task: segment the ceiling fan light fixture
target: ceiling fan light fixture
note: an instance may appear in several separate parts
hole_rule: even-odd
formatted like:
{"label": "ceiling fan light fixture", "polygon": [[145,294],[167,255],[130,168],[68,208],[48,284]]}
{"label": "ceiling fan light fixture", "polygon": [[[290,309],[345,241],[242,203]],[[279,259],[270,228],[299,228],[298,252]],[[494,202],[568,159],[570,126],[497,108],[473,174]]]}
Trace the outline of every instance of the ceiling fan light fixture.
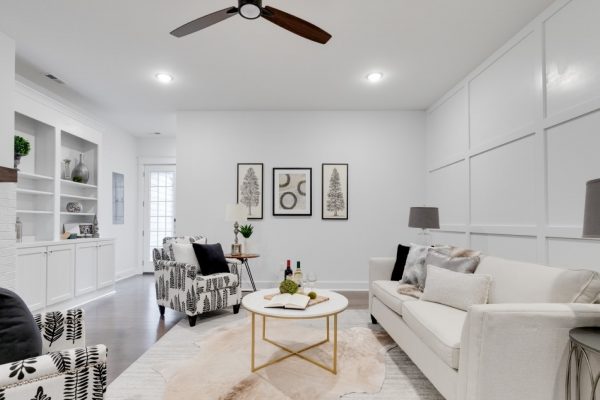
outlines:
{"label": "ceiling fan light fixture", "polygon": [[261,4],[261,0],[239,0],[239,14],[244,18],[251,20],[256,19],[260,17],[262,12]]}
{"label": "ceiling fan light fixture", "polygon": [[174,78],[173,77],[172,75],[165,73],[157,73],[155,76],[155,77],[160,83],[167,84],[172,82]]}
{"label": "ceiling fan light fixture", "polygon": [[381,81],[383,79],[384,75],[382,72],[370,72],[366,77],[367,80],[372,83],[377,83]]}

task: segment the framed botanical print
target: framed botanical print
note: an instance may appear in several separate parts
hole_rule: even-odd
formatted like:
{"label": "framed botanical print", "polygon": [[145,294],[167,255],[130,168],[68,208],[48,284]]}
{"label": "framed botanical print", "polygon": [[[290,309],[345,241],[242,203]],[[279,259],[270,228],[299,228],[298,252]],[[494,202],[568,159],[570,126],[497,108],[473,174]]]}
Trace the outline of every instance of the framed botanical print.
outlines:
{"label": "framed botanical print", "polygon": [[324,164],[322,166],[322,219],[348,220],[348,164]]}
{"label": "framed botanical print", "polygon": [[312,168],[273,168],[273,216],[312,216]]}
{"label": "framed botanical print", "polygon": [[247,219],[263,219],[263,203],[264,191],[263,187],[264,175],[264,165],[261,163],[237,163],[237,203],[245,207],[247,215]]}

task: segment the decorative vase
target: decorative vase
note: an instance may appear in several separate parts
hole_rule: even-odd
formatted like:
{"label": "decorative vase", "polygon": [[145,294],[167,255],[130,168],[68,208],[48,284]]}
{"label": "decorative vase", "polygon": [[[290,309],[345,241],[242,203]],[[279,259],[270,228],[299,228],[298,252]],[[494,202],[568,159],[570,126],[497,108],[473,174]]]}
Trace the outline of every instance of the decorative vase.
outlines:
{"label": "decorative vase", "polygon": [[66,180],[71,180],[71,170],[70,166],[71,160],[69,159],[64,159],[63,162],[64,163],[63,170],[64,177],[62,177]]}
{"label": "decorative vase", "polygon": [[15,154],[14,157],[14,168],[18,171],[19,171],[18,164],[19,166],[20,162],[22,156],[18,154]]}
{"label": "decorative vase", "polygon": [[99,230],[97,215],[94,215],[93,224],[93,230],[92,228],[93,236],[91,237],[95,238],[99,238],[100,237]]}
{"label": "decorative vase", "polygon": [[72,213],[80,213],[82,210],[82,204],[79,202],[68,202],[66,206],[66,211]]}
{"label": "decorative vase", "polygon": [[84,164],[83,160],[83,156],[81,153],[80,156],[79,162],[75,167],[72,172],[72,178],[74,181],[77,177],[77,181],[83,183],[87,183],[89,179],[89,171],[88,167]]}
{"label": "decorative vase", "polygon": [[256,252],[254,241],[252,238],[244,238],[243,251],[244,254],[251,254]]}

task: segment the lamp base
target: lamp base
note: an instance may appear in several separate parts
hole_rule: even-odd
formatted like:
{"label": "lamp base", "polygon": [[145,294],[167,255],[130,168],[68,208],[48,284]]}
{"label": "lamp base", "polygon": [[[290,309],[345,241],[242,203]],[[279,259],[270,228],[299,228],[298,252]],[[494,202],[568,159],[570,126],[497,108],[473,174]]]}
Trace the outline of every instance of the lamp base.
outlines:
{"label": "lamp base", "polygon": [[234,255],[241,255],[242,253],[242,244],[240,243],[233,243],[231,247],[231,254]]}

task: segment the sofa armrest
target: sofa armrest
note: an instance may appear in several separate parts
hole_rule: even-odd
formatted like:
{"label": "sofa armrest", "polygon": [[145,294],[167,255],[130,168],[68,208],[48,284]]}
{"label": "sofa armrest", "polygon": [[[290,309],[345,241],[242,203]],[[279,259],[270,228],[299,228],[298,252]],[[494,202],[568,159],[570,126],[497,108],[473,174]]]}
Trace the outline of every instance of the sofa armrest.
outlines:
{"label": "sofa armrest", "polygon": [[569,332],[572,328],[587,326],[600,326],[600,305],[588,304],[491,304],[472,306],[468,312],[462,334],[459,367],[459,379],[458,398],[468,400],[526,399],[536,400],[563,399],[566,369],[569,347]]}
{"label": "sofa armrest", "polygon": [[371,286],[373,281],[382,280],[390,280],[393,270],[395,262],[395,258],[389,257],[376,257],[369,260],[369,310],[371,310],[372,304],[372,291]]}
{"label": "sofa armrest", "polygon": [[57,351],[64,350],[76,347],[85,347],[85,341],[84,310],[77,308],[64,311],[56,311],[43,313],[34,315],[35,322],[40,330],[42,338],[43,354],[46,354],[52,351]]}
{"label": "sofa armrest", "polygon": [[4,391],[9,394],[8,398],[13,398],[11,390],[23,390],[30,384],[33,388],[33,395],[37,386],[44,386],[44,379],[52,380],[61,375],[92,374],[91,380],[98,379],[99,383],[104,386],[102,390],[106,389],[106,371],[107,349],[105,345],[98,345],[54,352],[41,356],[6,364],[0,365],[0,392]]}
{"label": "sofa armrest", "polygon": [[226,260],[231,274],[233,274],[238,275],[238,279],[240,279],[240,268],[242,268],[242,263],[240,260],[227,258]]}

